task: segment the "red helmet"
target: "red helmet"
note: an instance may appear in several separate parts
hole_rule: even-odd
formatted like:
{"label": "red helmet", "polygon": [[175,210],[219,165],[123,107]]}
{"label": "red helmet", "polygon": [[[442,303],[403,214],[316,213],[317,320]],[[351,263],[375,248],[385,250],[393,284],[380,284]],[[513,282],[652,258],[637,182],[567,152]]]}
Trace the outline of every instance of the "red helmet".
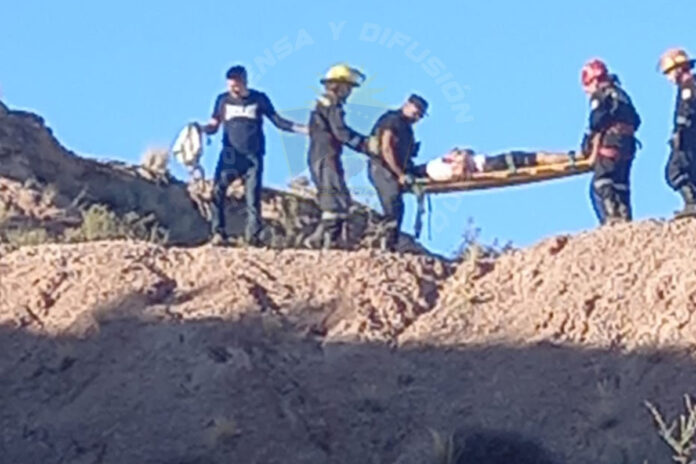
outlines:
{"label": "red helmet", "polygon": [[592,59],[583,66],[581,73],[581,81],[583,87],[588,87],[592,82],[596,81],[607,80],[609,76],[608,68],[604,62],[598,59]]}

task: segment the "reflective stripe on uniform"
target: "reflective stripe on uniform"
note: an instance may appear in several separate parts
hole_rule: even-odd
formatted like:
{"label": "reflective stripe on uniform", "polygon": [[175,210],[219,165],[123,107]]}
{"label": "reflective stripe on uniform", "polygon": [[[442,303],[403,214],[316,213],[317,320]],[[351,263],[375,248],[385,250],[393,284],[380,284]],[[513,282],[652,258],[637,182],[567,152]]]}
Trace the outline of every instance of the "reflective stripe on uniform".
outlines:
{"label": "reflective stripe on uniform", "polygon": [[614,184],[614,189],[620,191],[629,191],[630,189],[629,185],[627,184]]}
{"label": "reflective stripe on uniform", "polygon": [[680,186],[690,181],[690,176],[687,174],[681,174],[672,180],[673,184],[677,186]]}
{"label": "reflective stripe on uniform", "polygon": [[338,219],[344,219],[348,217],[349,216],[345,213],[341,213],[330,211],[323,211],[321,215],[321,219],[325,220]]}
{"label": "reflective stripe on uniform", "polygon": [[594,181],[594,187],[598,189],[607,185],[612,185],[613,183],[614,182],[610,179],[599,179]]}

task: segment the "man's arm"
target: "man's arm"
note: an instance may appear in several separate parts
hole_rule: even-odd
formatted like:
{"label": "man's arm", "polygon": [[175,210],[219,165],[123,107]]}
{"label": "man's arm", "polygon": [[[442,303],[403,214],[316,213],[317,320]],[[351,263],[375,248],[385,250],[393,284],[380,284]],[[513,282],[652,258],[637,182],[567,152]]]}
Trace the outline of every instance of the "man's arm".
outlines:
{"label": "man's arm", "polygon": [[328,119],[330,128],[334,136],[342,143],[359,152],[367,153],[368,149],[367,144],[367,139],[346,125],[344,119],[344,113],[342,108],[338,106],[334,106],[329,110]]}
{"label": "man's arm", "polygon": [[216,99],[213,108],[212,114],[210,118],[207,123],[203,124],[199,124],[200,129],[205,133],[210,135],[214,134],[218,131],[222,118],[222,112],[223,96],[219,95]]}
{"label": "man's arm", "polygon": [[215,134],[218,130],[220,125],[220,121],[217,118],[213,117],[209,119],[209,121],[205,124],[200,124],[199,126],[201,130],[205,133],[210,135]]}
{"label": "man's arm", "polygon": [[402,167],[398,163],[396,155],[396,137],[394,133],[391,129],[385,129],[382,133],[380,139],[380,150],[383,159],[390,171],[399,179],[399,184],[403,183],[405,177],[405,173]]}
{"label": "man's arm", "polygon": [[692,106],[692,100],[694,96],[690,88],[685,88],[680,91],[677,107],[675,112],[674,125],[672,136],[670,140],[670,144],[673,151],[678,152],[683,150],[683,144],[682,139],[684,131],[689,127],[696,122],[694,116],[694,112]]}
{"label": "man's arm", "polygon": [[694,100],[696,96],[689,87],[680,90],[679,101],[676,112],[675,123],[675,131],[684,129],[689,127],[696,123],[696,104]]}
{"label": "man's arm", "polygon": [[281,130],[301,134],[309,134],[308,126],[290,121],[282,117],[278,113],[274,113],[268,117],[274,125],[276,127]]}
{"label": "man's arm", "polygon": [[261,95],[262,101],[262,112],[268,117],[275,127],[281,130],[301,134],[308,134],[308,126],[292,122],[280,116],[276,111],[274,106],[267,95],[265,93]]}

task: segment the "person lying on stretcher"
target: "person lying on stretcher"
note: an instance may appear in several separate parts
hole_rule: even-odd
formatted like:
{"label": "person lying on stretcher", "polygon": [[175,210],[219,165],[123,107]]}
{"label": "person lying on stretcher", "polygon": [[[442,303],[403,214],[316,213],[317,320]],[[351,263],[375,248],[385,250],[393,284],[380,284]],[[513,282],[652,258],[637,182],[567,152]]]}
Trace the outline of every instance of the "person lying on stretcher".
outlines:
{"label": "person lying on stretcher", "polygon": [[447,181],[468,179],[474,174],[499,171],[513,171],[520,168],[567,163],[572,163],[574,154],[570,153],[513,151],[499,155],[489,156],[482,154],[476,154],[473,150],[455,148],[444,155],[425,164],[416,166],[414,170],[416,177],[426,177],[434,181]]}

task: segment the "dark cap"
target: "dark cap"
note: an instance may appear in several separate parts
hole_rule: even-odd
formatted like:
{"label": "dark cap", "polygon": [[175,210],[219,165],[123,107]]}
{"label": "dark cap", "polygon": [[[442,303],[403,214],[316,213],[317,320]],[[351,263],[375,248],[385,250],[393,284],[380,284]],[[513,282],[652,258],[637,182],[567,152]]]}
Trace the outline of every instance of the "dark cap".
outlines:
{"label": "dark cap", "polygon": [[417,106],[420,110],[423,115],[427,114],[428,105],[427,101],[423,98],[415,94],[411,94],[407,101]]}
{"label": "dark cap", "polygon": [[230,67],[226,73],[226,78],[229,79],[236,79],[242,77],[240,78],[246,79],[247,75],[246,69],[242,66],[240,65],[236,65],[231,67]]}

